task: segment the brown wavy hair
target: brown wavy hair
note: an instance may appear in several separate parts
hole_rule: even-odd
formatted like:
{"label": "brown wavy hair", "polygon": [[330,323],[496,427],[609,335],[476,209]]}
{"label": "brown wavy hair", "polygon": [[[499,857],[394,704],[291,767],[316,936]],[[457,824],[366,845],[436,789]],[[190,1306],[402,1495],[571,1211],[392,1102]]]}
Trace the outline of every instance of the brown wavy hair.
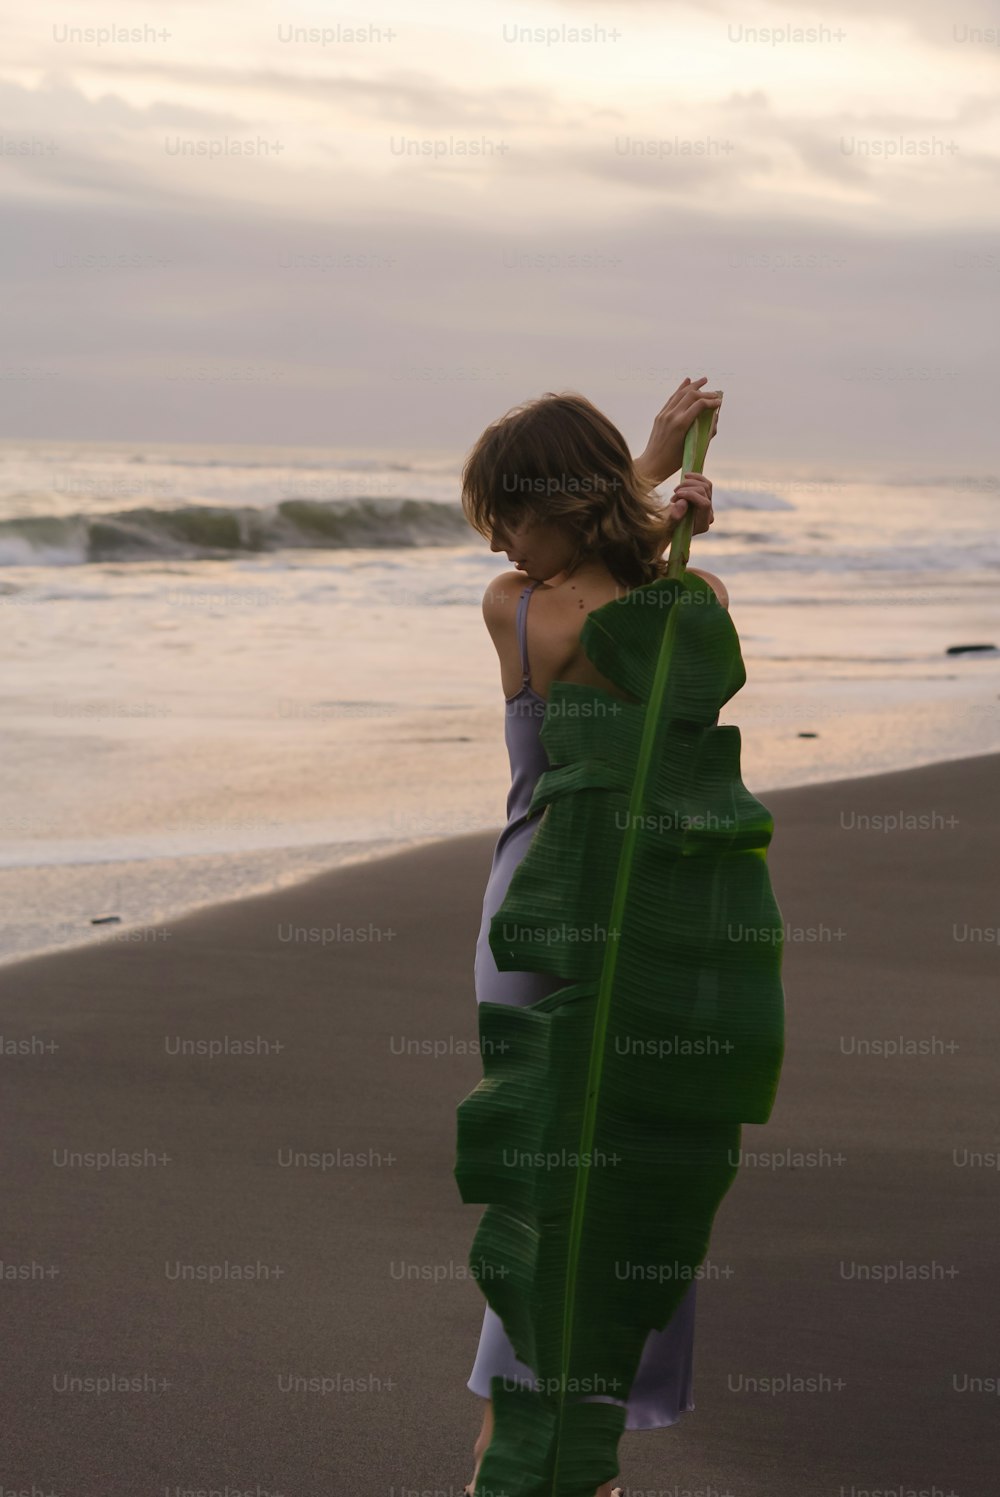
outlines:
{"label": "brown wavy hair", "polygon": [[597,557],[626,589],[650,583],[667,572],[663,552],[676,524],[652,492],[652,484],[636,471],[626,442],[614,424],[585,397],[575,392],[548,393],[513,408],[488,426],[467,455],[462,474],[462,508],[472,527],[491,541],[497,528],[529,522],[562,521],[576,534],[576,548],[567,572],[592,555]]}

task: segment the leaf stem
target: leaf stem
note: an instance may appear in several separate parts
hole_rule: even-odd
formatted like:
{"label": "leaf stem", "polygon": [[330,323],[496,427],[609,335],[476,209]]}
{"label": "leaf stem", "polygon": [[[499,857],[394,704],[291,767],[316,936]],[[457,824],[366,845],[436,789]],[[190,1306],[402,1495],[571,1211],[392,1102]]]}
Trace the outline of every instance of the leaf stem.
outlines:
{"label": "leaf stem", "polygon": [[[710,408],[699,414],[689,428],[685,437],[682,467],[682,475],[687,472],[702,473],[709,441],[709,436],[714,410]],[[679,578],[683,576],[690,550],[694,513],[689,503],[687,510],[674,532],[671,541],[666,574],[667,578]]]}

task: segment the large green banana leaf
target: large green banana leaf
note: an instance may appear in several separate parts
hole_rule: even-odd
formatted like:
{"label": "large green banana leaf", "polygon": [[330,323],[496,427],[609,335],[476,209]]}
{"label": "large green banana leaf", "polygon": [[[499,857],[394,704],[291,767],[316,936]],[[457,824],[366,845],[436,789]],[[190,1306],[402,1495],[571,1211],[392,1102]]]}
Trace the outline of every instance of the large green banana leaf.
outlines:
{"label": "large green banana leaf", "polygon": [[588,1497],[615,1474],[627,1399],[649,1331],[664,1329],[706,1256],[715,1212],[738,1171],[742,1122],[765,1123],[773,1105],[783,1056],[782,927],[765,860],[774,821],[740,780],[740,729],[717,724],[720,709],[746,681],[738,638],[730,616],[705,581],[689,571],[633,590],[589,614],[581,634],[582,647],[601,673],[625,691],[629,702],[597,687],[554,680],[540,735],[551,767],[539,777],[529,810],[543,814],[490,927],[490,944],[499,970],[538,970],[565,979],[565,986],[526,1008],[484,1002],[478,1007],[484,1078],[459,1106],[456,1178],[463,1201],[488,1203],[470,1251],[470,1266],[535,1385],[492,1379],[495,1432],[476,1481],[477,1497]]}

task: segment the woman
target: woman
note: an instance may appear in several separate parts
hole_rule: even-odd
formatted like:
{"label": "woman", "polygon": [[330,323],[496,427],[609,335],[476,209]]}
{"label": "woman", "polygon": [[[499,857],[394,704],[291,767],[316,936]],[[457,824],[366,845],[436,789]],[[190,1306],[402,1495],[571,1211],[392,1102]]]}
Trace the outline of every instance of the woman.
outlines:
{"label": "woman", "polygon": [[[538,735],[553,680],[596,685],[623,699],[627,695],[594,667],[580,646],[579,635],[588,613],[665,573],[668,541],[690,505],[694,509],[693,533],[705,532],[713,522],[711,481],[699,473],[685,473],[666,507],[650,492],[680,468],[686,432],[701,411],[714,408],[711,437],[716,433],[721,394],[701,389],[707,377],[685,379],[659,412],[644,454],[633,461],[620,431],[583,396],[548,394],[515,409],[487,428],[469,454],[463,472],[462,506],[471,524],[516,565],[486,587],[483,616],[499,657],[506,706],[505,731],[512,777],[507,803],[507,822],[496,845],[485,895],[475,961],[476,1001],[528,1005],[565,984],[565,979],[530,971],[498,971],[488,941],[490,921],[502,903],[513,871],[527,851],[539,818],[526,813],[538,776],[550,766]],[[627,1403],[626,1429],[663,1427],[690,1408],[695,1282],[664,1330],[650,1333]],[[471,1494],[493,1429],[490,1378],[496,1376],[533,1381],[532,1369],[517,1361],[498,1315],[487,1305],[476,1361],[467,1386],[486,1401],[482,1428],[474,1446],[475,1474],[465,1491]],[[718,577],[699,571],[726,607],[729,597]],[[611,1482],[600,1487],[595,1497],[612,1497]],[[530,648],[526,611],[532,598]]]}

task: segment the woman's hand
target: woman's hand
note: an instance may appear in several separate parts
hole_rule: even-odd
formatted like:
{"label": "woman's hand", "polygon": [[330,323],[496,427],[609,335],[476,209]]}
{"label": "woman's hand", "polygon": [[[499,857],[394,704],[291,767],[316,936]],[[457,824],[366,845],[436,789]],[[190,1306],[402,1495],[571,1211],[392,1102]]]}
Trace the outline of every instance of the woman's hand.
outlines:
{"label": "woman's hand", "polygon": [[682,520],[690,505],[693,510],[692,535],[705,533],[714,521],[714,514],[712,506],[712,481],[702,473],[685,472],[674,490],[673,497],[665,512],[675,521],[674,528]]}
{"label": "woman's hand", "polygon": [[683,461],[683,451],[686,434],[692,423],[703,410],[713,408],[714,414],[708,443],[716,435],[722,393],[718,391],[705,391],[701,388],[707,380],[707,375],[693,381],[687,377],[665,404],[655,418],[650,438],[641,456],[633,460],[636,471],[654,486],[662,483],[680,468]]}

